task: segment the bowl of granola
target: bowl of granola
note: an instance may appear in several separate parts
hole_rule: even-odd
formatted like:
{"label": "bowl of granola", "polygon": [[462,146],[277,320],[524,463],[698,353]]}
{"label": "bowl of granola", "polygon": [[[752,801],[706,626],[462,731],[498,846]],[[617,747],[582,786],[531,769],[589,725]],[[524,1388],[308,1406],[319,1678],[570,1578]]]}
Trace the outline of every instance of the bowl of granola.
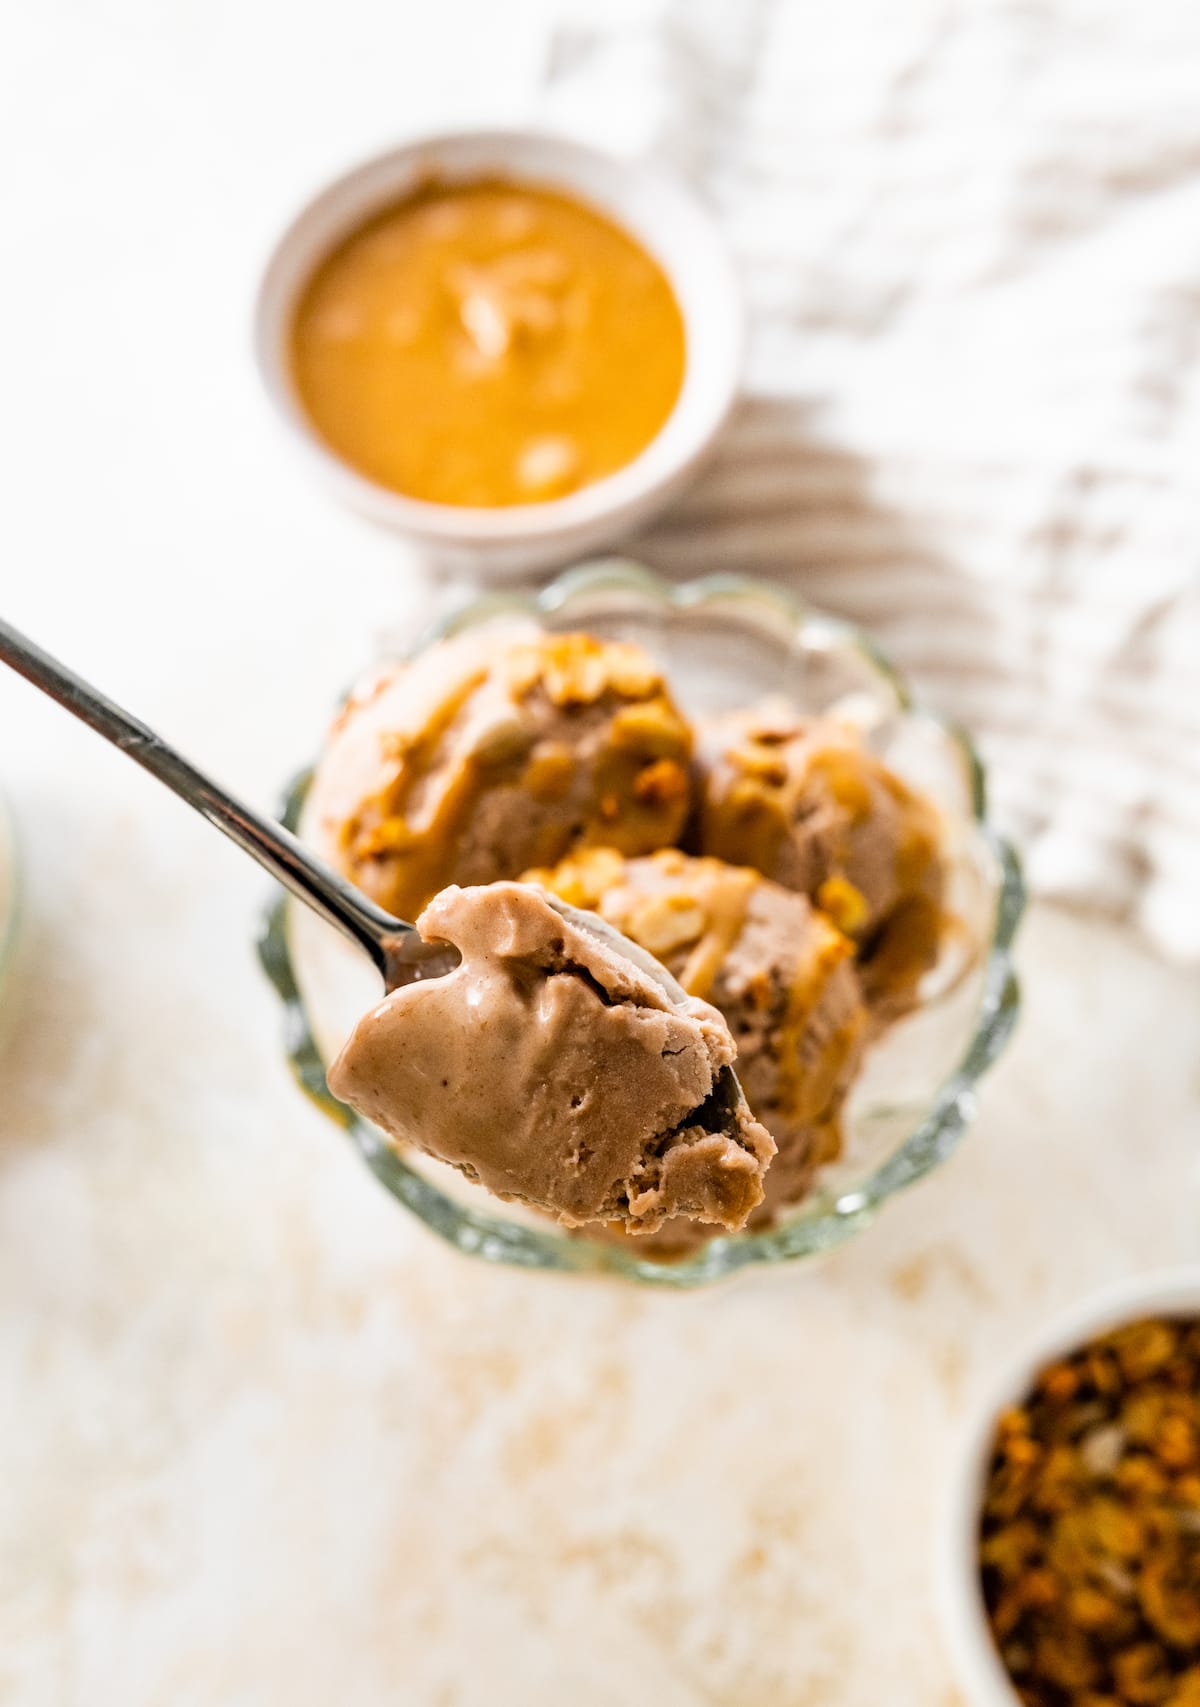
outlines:
{"label": "bowl of granola", "polygon": [[1192,1267],[1121,1282],[1054,1321],[992,1384],[968,1429],[946,1509],[939,1574],[944,1628],[958,1678],[971,1707],[1191,1707],[1200,1702],[1200,1268]]}

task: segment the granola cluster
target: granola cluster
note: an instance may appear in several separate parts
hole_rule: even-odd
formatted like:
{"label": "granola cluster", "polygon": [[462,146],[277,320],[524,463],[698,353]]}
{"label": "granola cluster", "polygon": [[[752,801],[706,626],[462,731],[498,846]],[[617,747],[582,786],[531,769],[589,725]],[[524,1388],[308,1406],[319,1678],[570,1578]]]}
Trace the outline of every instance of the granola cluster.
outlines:
{"label": "granola cluster", "polygon": [[1000,1416],[986,1488],[979,1540],[982,1586],[991,1630],[1020,1700],[1028,1707],[1200,1707],[1200,1318],[1147,1318],[1125,1326],[1044,1369],[1025,1402]]}

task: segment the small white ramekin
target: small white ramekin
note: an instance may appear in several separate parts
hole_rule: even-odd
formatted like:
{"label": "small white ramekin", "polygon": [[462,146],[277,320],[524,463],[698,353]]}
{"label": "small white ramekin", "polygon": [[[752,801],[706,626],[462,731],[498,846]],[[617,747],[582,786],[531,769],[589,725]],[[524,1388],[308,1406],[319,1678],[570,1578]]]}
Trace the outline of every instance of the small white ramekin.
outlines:
{"label": "small white ramekin", "polygon": [[[614,542],[647,521],[684,485],[721,427],[737,394],[743,360],[744,314],[735,271],[714,220],[681,181],[658,165],[618,158],[551,134],[495,131],[448,134],[415,141],[378,156],[340,177],[305,204],[279,239],[266,266],[257,300],[254,329],[257,361],[268,395],[309,465],[333,492],[368,517],[406,536],[437,561],[482,575],[515,573],[558,564]],[[357,225],[432,173],[450,182],[496,174],[565,191],[593,205],[635,236],[665,269],[683,312],[687,345],[684,383],[677,404],[658,435],[634,461],[601,481],[558,499],[504,508],[469,508],[429,503],[394,493],[359,474],[322,442],[299,403],[290,372],[286,342],[297,296],[323,257]]]}
{"label": "small white ramekin", "polygon": [[1003,1410],[1024,1400],[1042,1368],[1100,1335],[1143,1316],[1200,1315],[1200,1266],[1188,1266],[1139,1277],[1109,1287],[1056,1318],[991,1385],[972,1417],[951,1482],[939,1538],[938,1595],[945,1635],[960,1687],[971,1707],[1019,1707],[1019,1699],[992,1639],[980,1587],[978,1559],[978,1529],[983,1492],[998,1418]]}

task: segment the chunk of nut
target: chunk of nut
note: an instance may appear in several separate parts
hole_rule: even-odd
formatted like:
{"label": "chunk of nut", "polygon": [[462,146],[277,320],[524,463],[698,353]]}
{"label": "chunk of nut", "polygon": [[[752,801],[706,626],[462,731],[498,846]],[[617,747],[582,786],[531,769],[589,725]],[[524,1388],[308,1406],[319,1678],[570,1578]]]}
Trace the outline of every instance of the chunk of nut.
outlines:
{"label": "chunk of nut", "polygon": [[678,895],[653,897],[638,907],[629,915],[626,933],[653,955],[661,958],[698,940],[706,928],[707,920],[704,910],[689,897]]}
{"label": "chunk of nut", "polygon": [[621,880],[625,869],[624,857],[612,849],[598,847],[582,849],[552,868],[536,868],[524,873],[522,881],[537,884],[555,894],[570,905],[595,910],[606,893]]}
{"label": "chunk of nut", "polygon": [[655,757],[677,756],[688,749],[687,728],[665,697],[655,697],[638,703],[625,706],[615,714],[612,725],[612,738],[615,745]]}
{"label": "chunk of nut", "polygon": [[504,663],[510,688],[519,699],[525,697],[540,686],[553,704],[566,708],[593,704],[609,691],[621,698],[639,698],[661,685],[661,677],[640,648],[625,643],[600,641],[589,635],[573,634],[549,635],[512,647]]}
{"label": "chunk of nut", "polygon": [[561,743],[547,743],[531,756],[523,778],[523,784],[533,798],[543,802],[561,799],[568,791],[575,772],[575,761],[570,749]]}
{"label": "chunk of nut", "polygon": [[816,905],[846,936],[854,936],[867,925],[871,911],[860,890],[841,874],[835,874],[824,881],[817,890]]}
{"label": "chunk of nut", "polygon": [[472,756],[477,763],[489,767],[499,767],[523,758],[532,745],[533,737],[528,725],[516,712],[497,715],[495,719],[478,729],[472,747]]}
{"label": "chunk of nut", "polygon": [[673,805],[685,799],[689,789],[689,778],[685,767],[676,761],[664,758],[643,767],[634,780],[633,797],[639,804],[652,808]]}

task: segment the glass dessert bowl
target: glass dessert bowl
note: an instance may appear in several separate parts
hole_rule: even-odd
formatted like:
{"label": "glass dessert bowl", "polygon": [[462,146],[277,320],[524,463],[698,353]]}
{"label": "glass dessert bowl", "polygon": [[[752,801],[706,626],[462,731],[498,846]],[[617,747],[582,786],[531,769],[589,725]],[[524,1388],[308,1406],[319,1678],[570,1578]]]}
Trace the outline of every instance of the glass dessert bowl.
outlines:
{"label": "glass dessert bowl", "polygon": [[[287,1009],[289,1057],[302,1088],[349,1134],[380,1181],[412,1212],[459,1250],[488,1260],[550,1270],[608,1272],[658,1285],[692,1286],[755,1264],[797,1260],[832,1248],[869,1223],[888,1197],[922,1177],[955,1150],[973,1114],[977,1081],[1007,1043],[1019,1006],[1010,948],[1024,903],[1016,856],[986,821],[982,767],[965,735],[915,705],[904,683],[866,635],[768,584],[724,575],[675,586],[628,562],[607,561],[572,570],[538,593],[489,596],[458,610],[423,638],[418,650],[466,629],[531,621],[547,632],[580,631],[641,644],[664,669],[686,714],[707,715],[736,710],[776,695],[807,715],[835,711],[866,729],[871,749],[894,771],[936,803],[943,821],[948,924],[937,962],[921,981],[919,1006],[873,1044],[847,1103],[843,1154],[820,1169],[810,1194],[763,1229],[710,1238],[667,1260],[598,1228],[566,1231],[517,1206],[500,1202],[444,1165],[395,1144],[329,1095],[324,1072],[359,1016],[377,997],[370,970],[324,924],[284,898],[271,905],[260,943],[261,962]],[[308,774],[288,794],[284,819],[303,833]]]}

